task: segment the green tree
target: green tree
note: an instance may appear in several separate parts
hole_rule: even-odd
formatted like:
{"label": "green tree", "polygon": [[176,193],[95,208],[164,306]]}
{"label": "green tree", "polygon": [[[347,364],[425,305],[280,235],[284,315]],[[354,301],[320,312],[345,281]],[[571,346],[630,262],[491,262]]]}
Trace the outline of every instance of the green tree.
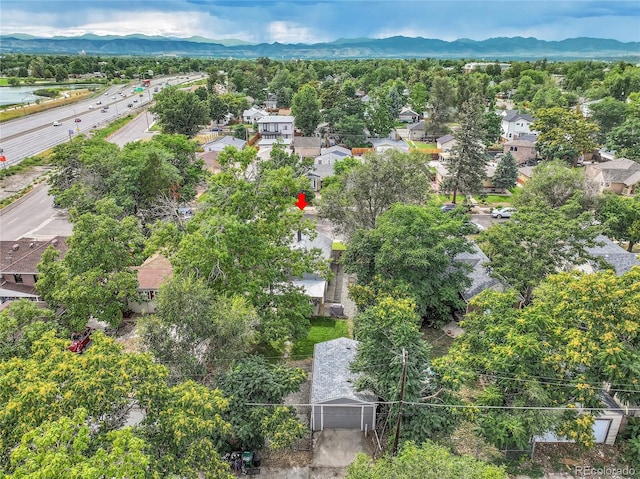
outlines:
{"label": "green tree", "polygon": [[365,134],[366,122],[356,115],[351,115],[349,116],[345,116],[335,123],[335,134],[341,143],[348,148],[352,148],[365,147],[367,144],[367,139]]}
{"label": "green tree", "polygon": [[137,478],[142,479],[147,477],[148,467],[151,461],[145,450],[147,445],[144,440],[135,436],[130,427],[108,432],[103,439],[91,433],[90,427],[87,423],[87,412],[83,407],[73,411],[73,417],[63,416],[56,420],[45,422],[33,430],[27,432],[22,438],[19,446],[12,450],[8,478],[42,477],[98,479],[108,477],[122,479]]}
{"label": "green tree", "polygon": [[350,368],[359,375],[354,388],[360,391],[369,391],[382,400],[378,414],[388,417],[391,424],[395,424],[398,418],[399,410],[396,402],[400,400],[399,384],[404,362],[406,366],[406,375],[404,400],[408,403],[404,407],[401,422],[402,440],[411,439],[421,442],[438,433],[448,430],[452,424],[446,411],[440,408],[436,411],[420,404],[440,394],[437,383],[429,368],[429,349],[420,332],[421,319],[416,313],[416,305],[410,300],[379,296],[376,303],[354,317],[354,334],[358,342],[358,350]]}
{"label": "green tree", "polygon": [[508,151],[503,157],[501,157],[495,170],[493,177],[493,183],[499,188],[509,189],[515,187],[517,183],[518,171],[513,155]]}
{"label": "green tree", "polygon": [[74,223],[74,234],[68,239],[69,249],[62,260],[58,258],[58,251],[50,247],[43,255],[42,260],[38,267],[40,274],[36,289],[53,309],[62,306],[66,309],[63,320],[73,330],[82,330],[90,317],[106,322],[115,327],[122,321],[122,314],[127,308],[127,300],[137,296],[137,279],[136,272],[130,268],[141,262],[144,241],[137,219],[133,217],[120,218],[121,210],[114,205],[112,201],[99,202],[99,214],[86,213],[77,217],[71,216]]}
{"label": "green tree", "polygon": [[488,110],[483,114],[480,122],[483,132],[482,141],[488,145],[497,144],[499,141],[501,130],[501,124],[502,118],[492,110]]}
{"label": "green tree", "polygon": [[328,268],[319,251],[292,248],[297,230],[304,235],[312,234],[312,223],[304,218],[302,212],[294,206],[298,193],[308,188],[308,178],[294,175],[294,170],[303,171],[295,162],[300,158],[289,158],[290,164],[275,166],[274,162],[284,160],[280,157],[259,162],[256,171],[252,165],[256,158],[256,150],[249,148],[242,151],[229,147],[217,157],[224,171],[211,178],[207,192],[200,197],[204,210],[189,221],[190,234],[183,237],[173,260],[175,274],[202,278],[218,294],[244,295],[250,305],[254,307],[260,319],[259,339],[281,348],[285,341],[306,335],[311,308],[306,296],[291,282],[305,273],[320,272],[324,275]]}
{"label": "green tree", "polygon": [[[592,445],[594,440],[592,431],[593,415],[579,414],[578,407],[602,409],[601,394],[603,384],[610,384],[610,392],[619,395],[621,400],[635,402],[640,395],[640,387],[636,381],[640,339],[633,319],[638,313],[639,298],[637,288],[629,287],[640,278],[640,267],[620,276],[611,271],[593,274],[565,273],[549,276],[535,292],[535,302],[524,308],[514,308],[519,296],[515,291],[503,293],[486,291],[472,300],[473,308],[464,321],[465,333],[457,338],[446,356],[434,361],[434,367],[444,386],[456,389],[469,385],[476,393],[464,396],[466,404],[480,407],[472,414],[484,436],[499,447],[528,447],[531,436],[553,431],[585,445]],[[532,407],[560,408],[556,410],[536,410]]]}
{"label": "green tree", "polygon": [[479,244],[483,251],[489,258],[488,264],[491,275],[504,281],[518,291],[527,305],[532,300],[534,288],[547,276],[570,265],[579,265],[590,259],[594,259],[585,249],[596,244],[595,237],[600,233],[600,227],[593,224],[592,216],[588,212],[569,219],[573,205],[567,205],[557,210],[546,208],[522,208],[513,215],[513,221],[505,222],[490,228],[480,234]]}
{"label": "green tree", "polygon": [[291,76],[289,72],[286,68],[281,68],[273,78],[269,85],[269,91],[276,95],[278,108],[285,108],[289,107],[293,95],[294,89],[293,89]]}
{"label": "green tree", "polygon": [[[154,363],[150,356],[123,352],[121,347],[100,333],[94,333],[91,347],[82,355],[72,353],[66,349],[70,341],[55,338],[53,332],[48,332],[32,345],[32,355],[26,358],[13,358],[0,363],[0,457],[0,464],[6,465],[11,451],[23,441],[23,436],[41,426],[48,421],[56,421],[83,407],[86,412],[86,420],[97,434],[104,434],[122,427],[132,406],[137,403],[142,409],[148,407],[153,399],[161,392],[166,376],[165,368]],[[26,446],[36,436],[28,436]]]}
{"label": "green tree", "polygon": [[228,106],[221,97],[221,96],[214,92],[209,94],[208,99],[209,115],[212,121],[215,121],[217,125],[222,120],[224,119],[229,112],[229,108]]}
{"label": "green tree", "polygon": [[506,479],[507,475],[504,469],[498,466],[487,464],[470,456],[455,456],[448,449],[427,441],[420,446],[408,441],[403,446],[396,457],[385,456],[374,463],[365,454],[359,454],[354,462],[349,467],[347,473],[347,479],[415,479],[417,470],[422,479]]}
{"label": "green tree", "polygon": [[452,310],[462,305],[459,292],[469,282],[466,276],[467,266],[464,262],[453,261],[456,255],[470,250],[470,245],[462,233],[464,220],[462,216],[443,213],[439,208],[396,204],[377,218],[375,228],[367,230],[359,228],[353,236],[343,257],[345,270],[357,276],[358,284],[367,285],[374,283],[377,277],[389,282],[390,288],[405,291],[415,302],[418,314],[429,322],[436,323],[446,322]]}
{"label": "green tree", "polygon": [[166,364],[172,373],[174,380],[189,378],[200,380],[209,373],[220,369],[220,363],[226,366],[228,361],[243,355],[253,343],[257,324],[257,317],[243,298],[218,296],[202,281],[188,277],[175,277],[162,285],[158,295],[157,314],[140,319],[142,342],[160,363]]}
{"label": "green tree", "polygon": [[456,96],[455,88],[449,78],[438,76],[433,81],[429,94],[429,102],[427,107],[428,117],[428,130],[431,135],[438,136],[447,132],[447,128],[446,123],[450,120],[453,106]]}
{"label": "green tree", "polygon": [[202,126],[207,124],[210,118],[209,109],[205,101],[202,101],[195,93],[187,92],[173,86],[164,88],[163,90],[154,96],[155,105],[148,110],[157,116],[159,125],[165,133],[177,133],[192,137],[199,131]]}
{"label": "green tree", "polygon": [[379,89],[367,104],[365,117],[366,119],[368,128],[372,135],[383,137],[389,134],[395,124],[396,120],[392,113],[392,109],[388,102],[389,100],[383,89]]}
{"label": "green tree", "polygon": [[544,86],[537,91],[533,97],[530,106],[534,112],[542,108],[563,107],[568,107],[568,100],[562,95],[562,91],[557,87],[552,85],[548,86]]}
{"label": "green tree", "polygon": [[625,102],[617,100],[611,97],[607,97],[596,103],[592,104],[588,107],[591,111],[591,120],[595,122],[599,128],[598,139],[600,143],[604,143],[609,133],[615,128],[624,123],[627,118],[629,108]]}
{"label": "green tree", "polygon": [[350,236],[359,228],[370,229],[375,227],[377,218],[393,204],[399,202],[414,204],[423,204],[428,195],[430,175],[423,159],[416,155],[405,154],[394,150],[385,152],[365,155],[361,164],[338,176],[338,182],[325,190],[319,208],[319,215],[331,221],[338,230]]}
{"label": "green tree", "polygon": [[624,157],[635,161],[640,162],[640,142],[638,138],[640,137],[640,118],[633,117],[628,119],[621,125],[612,129],[608,135],[606,144],[608,148],[616,152],[619,157]]}
{"label": "green tree", "polygon": [[580,155],[592,152],[596,146],[595,138],[598,128],[596,124],[585,119],[581,114],[558,107],[542,108],[536,112],[536,119],[531,125],[531,129],[539,132],[537,143],[538,150],[546,160],[557,159],[562,159],[575,166]]}
{"label": "green tree", "polygon": [[40,307],[34,302],[25,299],[11,302],[5,308],[0,311],[0,362],[15,357],[25,358],[29,355],[33,342],[40,338],[45,332],[57,329],[57,325],[54,321],[55,315],[53,311]]}
{"label": "green tree", "polygon": [[267,445],[274,450],[291,447],[302,437],[305,428],[297,419],[293,407],[273,406],[282,403],[285,396],[298,390],[300,386],[306,379],[306,372],[299,368],[290,368],[281,363],[271,364],[265,359],[259,356],[252,356],[236,362],[220,380],[220,387],[230,399],[229,420],[233,428],[232,443],[244,449],[258,449]]}
{"label": "green tree", "polygon": [[595,200],[595,186],[588,182],[585,177],[584,169],[571,169],[563,162],[557,160],[539,164],[534,169],[533,177],[523,185],[521,192],[514,201],[515,206],[526,206],[557,209],[577,199],[582,207],[586,210],[592,206]]}
{"label": "green tree", "polygon": [[295,119],[296,127],[300,129],[304,136],[312,136],[321,119],[320,108],[320,102],[318,99],[316,89],[310,85],[304,85],[293,97],[291,105],[291,112]]}
{"label": "green tree", "polygon": [[426,87],[424,83],[416,83],[411,89],[409,98],[409,102],[413,110],[419,113],[421,113],[425,111],[428,95]]}
{"label": "green tree", "polygon": [[487,160],[484,154],[484,146],[481,142],[482,134],[480,123],[480,113],[478,105],[472,101],[463,104],[460,115],[461,128],[456,134],[456,143],[451,150],[449,157],[444,160],[448,173],[440,188],[444,191],[452,192],[453,196],[452,202],[456,203],[457,193],[478,193],[482,188],[483,182],[487,174],[486,170]]}
{"label": "green tree", "polygon": [[628,242],[627,251],[632,252],[635,244],[640,243],[640,197],[625,197],[610,193],[606,193],[599,198],[596,216],[603,224],[605,228],[605,233],[610,237],[620,241]]}

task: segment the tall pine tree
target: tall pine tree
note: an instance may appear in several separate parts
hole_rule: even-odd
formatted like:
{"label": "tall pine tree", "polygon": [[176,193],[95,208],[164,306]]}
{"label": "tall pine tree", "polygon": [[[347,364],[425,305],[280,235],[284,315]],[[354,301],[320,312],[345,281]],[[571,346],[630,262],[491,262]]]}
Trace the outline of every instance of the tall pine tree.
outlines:
{"label": "tall pine tree", "polygon": [[462,105],[460,113],[460,130],[455,133],[456,139],[456,145],[452,148],[450,156],[443,162],[449,172],[442,185],[442,190],[453,193],[452,203],[456,202],[457,193],[469,194],[478,193],[482,188],[482,183],[486,176],[486,168],[487,160],[484,154],[484,146],[481,141],[483,134],[481,123],[482,114],[480,104],[474,96]]}
{"label": "tall pine tree", "polygon": [[507,152],[499,161],[493,176],[493,183],[497,188],[506,189],[512,188],[516,185],[518,174],[518,172],[514,157],[510,152]]}

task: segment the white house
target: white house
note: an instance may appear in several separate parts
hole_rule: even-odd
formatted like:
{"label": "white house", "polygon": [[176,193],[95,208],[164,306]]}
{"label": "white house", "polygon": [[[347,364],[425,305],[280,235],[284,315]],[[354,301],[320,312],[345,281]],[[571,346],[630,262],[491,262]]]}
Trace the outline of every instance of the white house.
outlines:
{"label": "white house", "polygon": [[263,117],[268,116],[268,114],[266,111],[259,109],[255,107],[251,107],[250,109],[244,111],[242,116],[244,124],[252,124],[258,120]]}
{"label": "white house", "polygon": [[261,146],[268,146],[273,145],[276,141],[281,140],[284,145],[288,146],[292,143],[294,136],[294,124],[295,120],[293,116],[266,116],[261,118],[257,121],[258,125],[258,129],[261,139],[258,145]]}
{"label": "white house", "polygon": [[323,148],[321,151],[322,154],[318,156],[314,159],[314,169],[307,175],[310,180],[312,188],[316,191],[320,190],[322,186],[322,180],[334,174],[334,168],[335,162],[352,156],[349,149],[339,146],[335,146],[328,148]]}
{"label": "white house", "polygon": [[509,141],[517,138],[521,136],[530,134],[535,132],[530,130],[530,126],[533,122],[533,118],[528,114],[523,114],[513,110],[506,110],[502,113],[501,130],[501,137],[503,141]]}

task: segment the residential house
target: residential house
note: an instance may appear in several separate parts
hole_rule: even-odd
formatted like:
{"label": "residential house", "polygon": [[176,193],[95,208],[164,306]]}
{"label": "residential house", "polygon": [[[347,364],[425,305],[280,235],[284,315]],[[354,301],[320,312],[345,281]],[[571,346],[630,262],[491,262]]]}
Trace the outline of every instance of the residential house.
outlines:
{"label": "residential house", "polygon": [[471,266],[471,270],[467,275],[471,281],[470,285],[462,291],[458,292],[467,305],[466,312],[467,314],[470,310],[468,306],[471,299],[486,290],[491,290],[503,292],[507,289],[504,283],[495,278],[491,277],[488,269],[485,265],[489,260],[488,258],[477,245],[473,243],[473,251],[460,253],[456,255],[454,261],[467,263]]}
{"label": "residential house", "polygon": [[241,150],[245,148],[247,141],[239,139],[232,136],[223,136],[215,139],[202,145],[203,152],[220,152],[226,148],[227,146],[231,146]]}
{"label": "residential house", "polygon": [[533,118],[528,114],[523,114],[513,110],[506,110],[502,112],[501,131],[501,141],[508,141],[516,139],[522,135],[534,133],[530,130],[530,126],[533,122]]}
{"label": "residential house", "polygon": [[420,141],[424,139],[426,134],[426,126],[424,120],[417,121],[418,122],[408,126],[407,128],[409,140],[414,141]]}
{"label": "residential house", "polygon": [[291,147],[293,152],[302,158],[314,158],[319,156],[321,152],[322,139],[318,137],[306,137],[298,136],[294,138]]}
{"label": "residential house", "polygon": [[44,251],[50,246],[54,248],[59,252],[62,258],[68,250],[68,246],[64,237],[57,236],[47,241],[26,238],[13,241],[0,241],[0,303],[13,300],[24,299],[35,301],[42,301],[35,288],[38,277],[37,265],[41,262]]}
{"label": "residential house", "polygon": [[295,120],[293,116],[267,116],[258,120],[258,131],[261,138],[258,144],[260,147],[273,145],[275,142],[280,141],[287,146],[291,145],[294,137],[294,124]]}
{"label": "residential house", "polygon": [[[586,248],[586,251],[591,255],[601,259],[610,265],[618,276],[628,272],[635,266],[640,266],[640,260],[637,254],[627,251],[611,240],[603,235],[599,235],[596,239],[601,245]],[[579,266],[578,269],[587,273],[592,273],[600,269],[599,265],[589,261],[589,263]]]}
{"label": "residential house", "polygon": [[[606,392],[602,392],[600,398],[602,402],[603,410],[595,415],[594,422],[592,428],[592,432],[596,444],[600,444],[613,445],[625,417],[625,412],[619,404]],[[547,433],[533,438],[533,443],[550,443],[573,442],[575,441],[557,435],[551,431]]]}
{"label": "residential house", "polygon": [[168,259],[160,255],[154,255],[149,258],[140,266],[134,268],[137,272],[139,301],[130,300],[128,305],[130,310],[137,313],[148,314],[155,313],[157,305],[156,297],[161,285],[172,276],[172,267]]}
{"label": "residential house", "polygon": [[418,122],[421,118],[420,114],[417,113],[410,108],[404,107],[400,112],[398,116],[398,120],[405,123],[414,123]]}
{"label": "residential house", "polygon": [[454,136],[449,134],[443,136],[436,139],[436,147],[441,151],[440,156],[441,160],[449,157],[450,151],[456,144],[456,140]]}
{"label": "residential house", "polygon": [[244,111],[242,115],[243,123],[248,124],[252,124],[258,121],[259,119],[269,115],[268,112],[258,108],[254,106],[249,109]]}
{"label": "residential house", "polygon": [[[297,278],[292,281],[293,285],[302,288],[305,294],[309,299],[314,308],[314,315],[324,315],[324,309],[325,297],[327,290],[327,281],[317,273],[305,273],[301,278]],[[324,259],[329,263],[331,260],[333,241],[325,235],[321,234],[317,234],[313,240],[309,236],[298,233],[291,246],[292,249],[301,249],[309,251],[313,249],[320,250]]]}
{"label": "residential house", "polygon": [[312,188],[316,191],[320,190],[322,186],[322,180],[334,174],[334,165],[336,161],[351,157],[351,152],[350,150],[340,146],[335,146],[328,148],[324,148],[320,151],[323,153],[314,159],[314,170],[306,176],[310,179]]}
{"label": "residential house", "polygon": [[366,140],[373,145],[373,149],[377,152],[383,152],[389,150],[395,149],[404,152],[409,152],[410,149],[408,144],[403,140],[395,140],[388,138],[369,138]]}
{"label": "residential house", "polygon": [[523,185],[533,177],[533,168],[535,167],[529,166],[523,166],[518,168],[518,172],[517,183],[522,186]]}
{"label": "residential house", "polygon": [[350,366],[355,358],[357,352],[358,342],[348,338],[339,338],[329,341],[318,343],[314,346],[311,393],[311,430],[320,431],[328,428],[355,429],[366,431],[374,429],[376,422],[376,414],[377,398],[373,393],[356,391],[354,386],[357,376],[351,371]]}
{"label": "residential house", "polygon": [[536,158],[536,141],[524,140],[518,137],[518,139],[507,141],[503,146],[503,153],[510,153],[514,158],[517,165],[525,164],[528,160],[532,160]]}
{"label": "residential house", "polygon": [[586,178],[592,180],[599,186],[600,192],[607,190],[621,195],[632,196],[638,191],[638,186],[640,183],[640,164],[632,160],[624,158],[620,158],[615,160],[598,163],[587,164],[585,174]]}
{"label": "residential house", "polygon": [[470,73],[474,71],[485,71],[488,66],[492,66],[497,64],[500,68],[502,73],[511,67],[511,63],[498,63],[476,62],[472,62],[464,65],[463,70],[464,73]]}
{"label": "residential house", "polygon": [[276,110],[277,108],[277,95],[273,94],[274,93],[269,93],[266,100],[265,101],[265,109],[269,111],[272,110]]}

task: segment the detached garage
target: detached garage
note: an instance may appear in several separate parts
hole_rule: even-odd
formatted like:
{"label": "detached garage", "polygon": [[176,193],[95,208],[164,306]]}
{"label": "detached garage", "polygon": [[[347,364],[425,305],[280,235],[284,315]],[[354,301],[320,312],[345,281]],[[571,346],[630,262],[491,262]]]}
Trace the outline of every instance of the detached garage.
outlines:
{"label": "detached garage", "polygon": [[373,394],[364,392],[356,392],[353,387],[356,377],[350,370],[349,366],[355,357],[358,342],[347,338],[339,338],[334,340],[316,344],[314,348],[314,359],[313,363],[311,397],[312,411],[311,420],[312,430],[317,431],[327,428],[370,430],[374,428],[376,419],[376,398]]}

